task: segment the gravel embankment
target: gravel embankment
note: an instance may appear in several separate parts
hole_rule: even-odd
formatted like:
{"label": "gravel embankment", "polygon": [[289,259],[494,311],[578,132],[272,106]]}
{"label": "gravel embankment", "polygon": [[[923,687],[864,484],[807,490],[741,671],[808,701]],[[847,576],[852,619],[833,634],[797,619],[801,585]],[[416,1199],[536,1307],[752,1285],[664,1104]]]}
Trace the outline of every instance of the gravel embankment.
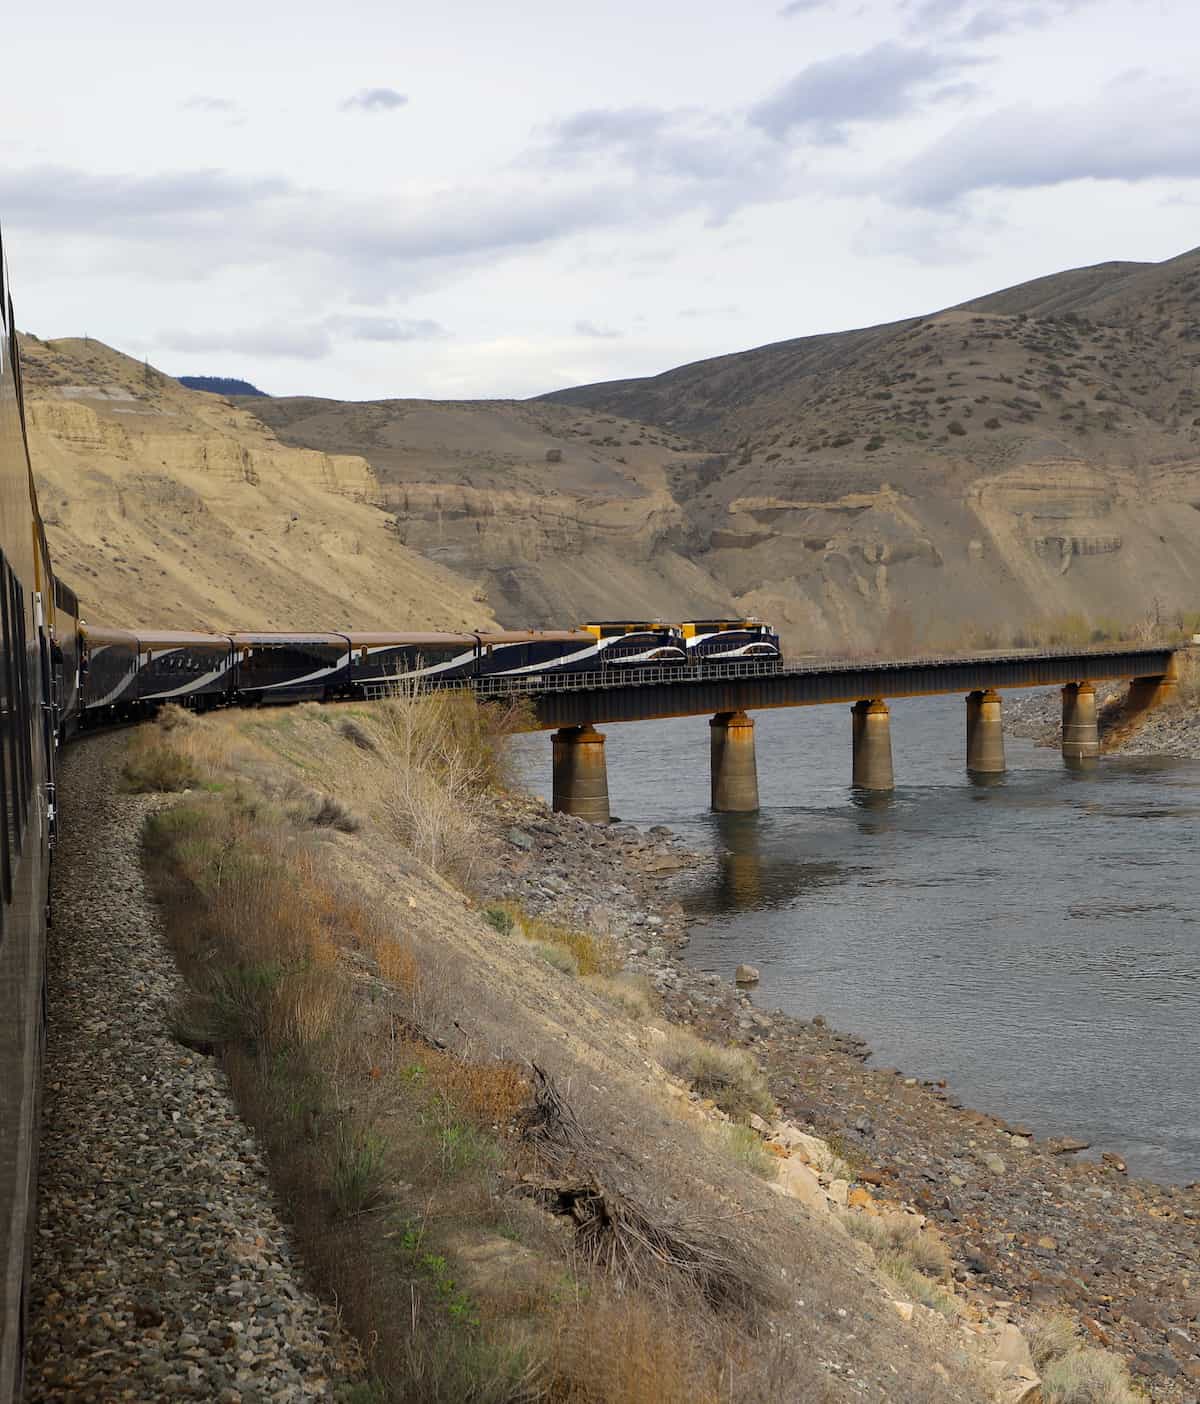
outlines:
{"label": "gravel embankment", "polygon": [[143,884],[139,847],[141,823],[154,800],[118,792],[116,779],[125,737],[111,734],[75,744],[66,755],[60,785],[64,811],[53,881],[54,925],[50,935],[50,1013],[43,1121],[40,1204],[27,1399],[31,1401],[154,1401],[193,1398],[232,1404],[333,1398],[339,1386],[359,1378],[353,1352],[330,1311],[304,1289],[253,1138],[238,1116],[224,1076],[213,1061],[182,1048],[165,1032],[164,1021],[181,984]]}

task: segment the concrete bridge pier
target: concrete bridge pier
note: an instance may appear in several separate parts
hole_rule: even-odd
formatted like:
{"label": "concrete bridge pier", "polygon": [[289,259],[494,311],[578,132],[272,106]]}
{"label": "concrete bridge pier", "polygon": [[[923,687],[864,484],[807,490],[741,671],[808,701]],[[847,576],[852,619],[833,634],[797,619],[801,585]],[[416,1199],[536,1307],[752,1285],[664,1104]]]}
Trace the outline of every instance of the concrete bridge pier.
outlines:
{"label": "concrete bridge pier", "polygon": [[1068,684],[1062,688],[1062,755],[1065,762],[1072,763],[1097,759],[1100,753],[1095,688],[1090,682]]}
{"label": "concrete bridge pier", "polygon": [[560,728],[552,737],[553,763],[553,810],[575,815],[594,823],[609,823],[610,814],[605,751],[605,737],[590,724]]}
{"label": "concrete bridge pier", "polygon": [[1132,679],[1124,706],[1125,720],[1131,720],[1144,713],[1175,702],[1178,696],[1179,678],[1178,655],[1172,655],[1166,672],[1162,675],[1137,677]]}
{"label": "concrete bridge pier", "polygon": [[1003,773],[1006,769],[1001,710],[1001,697],[995,689],[971,691],[966,698],[966,767],[969,773],[980,775],[994,775]]}
{"label": "concrete bridge pier", "polygon": [[715,812],[757,812],[759,805],[753,719],[741,710],[730,712],[719,712],[710,720],[711,806]]}
{"label": "concrete bridge pier", "polygon": [[852,785],[858,789],[873,791],[892,791],[894,783],[890,735],[890,714],[886,703],[880,698],[859,700],[851,709],[853,757],[852,762]]}

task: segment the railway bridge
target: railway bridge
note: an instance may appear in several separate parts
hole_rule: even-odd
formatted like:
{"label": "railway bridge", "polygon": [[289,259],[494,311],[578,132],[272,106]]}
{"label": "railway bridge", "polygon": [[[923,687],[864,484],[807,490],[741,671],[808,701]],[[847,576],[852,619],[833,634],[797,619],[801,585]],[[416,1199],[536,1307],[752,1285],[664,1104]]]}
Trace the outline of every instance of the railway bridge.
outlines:
{"label": "railway bridge", "polygon": [[480,697],[528,696],[541,729],[553,729],[553,808],[602,824],[610,818],[604,736],[595,724],[710,714],[712,809],[723,812],[751,812],[759,807],[753,711],[770,708],[849,703],[851,716],[851,784],[866,791],[887,791],[894,788],[888,699],[961,693],[965,696],[965,770],[976,775],[996,775],[1005,771],[1001,690],[1058,685],[1062,690],[1064,762],[1076,766],[1094,763],[1100,752],[1095,683],[1129,678],[1126,715],[1149,710],[1170,700],[1178,688],[1178,647],[1160,644],[1151,646],[1016,651],[885,661],[747,660],[705,664],[685,672],[669,666],[645,666],[599,674],[567,673],[481,679],[475,686]]}

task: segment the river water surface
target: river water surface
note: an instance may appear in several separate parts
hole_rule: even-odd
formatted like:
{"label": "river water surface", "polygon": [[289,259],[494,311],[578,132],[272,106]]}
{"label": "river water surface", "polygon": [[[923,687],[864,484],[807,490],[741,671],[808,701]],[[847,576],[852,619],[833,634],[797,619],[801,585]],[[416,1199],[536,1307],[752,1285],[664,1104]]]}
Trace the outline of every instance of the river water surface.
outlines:
{"label": "river water surface", "polygon": [[[797,708],[756,713],[761,812],[745,817],[710,813],[707,717],[605,726],[612,813],[639,824],[666,823],[691,846],[717,852],[720,863],[678,892],[693,921],[689,962],[730,976],[740,961],[760,967],[756,1005],[807,1017],[821,1012],[834,1027],[866,1037],[880,1062],[924,1078],[945,1078],[964,1103],[1029,1125],[1037,1135],[1075,1134],[1126,1156],[1132,1172],[1166,1180],[1200,1180],[1200,882],[1198,878],[1200,762],[1107,758],[1085,772],[1066,771],[1056,751],[1006,737],[1009,771],[999,783],[974,785],[963,772],[965,709],[960,698],[891,702],[896,791],[890,797],[858,797],[849,790],[850,720],[845,706]],[[520,739],[520,764],[528,787],[549,799],[551,747],[546,733]]]}

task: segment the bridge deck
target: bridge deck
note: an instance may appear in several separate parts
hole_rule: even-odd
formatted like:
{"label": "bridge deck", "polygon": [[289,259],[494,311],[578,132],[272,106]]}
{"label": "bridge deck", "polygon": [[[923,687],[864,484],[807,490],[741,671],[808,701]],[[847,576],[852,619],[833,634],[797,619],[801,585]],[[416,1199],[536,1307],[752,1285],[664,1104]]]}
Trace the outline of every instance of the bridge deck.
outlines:
{"label": "bridge deck", "polygon": [[1175,648],[1169,644],[1147,647],[1041,650],[878,661],[846,660],[748,660],[686,668],[662,666],[611,670],[604,674],[571,673],[481,679],[475,686],[479,697],[529,696],[541,728],[781,707],[849,703],[866,698],[889,698],[961,693],[990,688],[1022,688],[1123,678],[1163,676],[1170,668]]}

